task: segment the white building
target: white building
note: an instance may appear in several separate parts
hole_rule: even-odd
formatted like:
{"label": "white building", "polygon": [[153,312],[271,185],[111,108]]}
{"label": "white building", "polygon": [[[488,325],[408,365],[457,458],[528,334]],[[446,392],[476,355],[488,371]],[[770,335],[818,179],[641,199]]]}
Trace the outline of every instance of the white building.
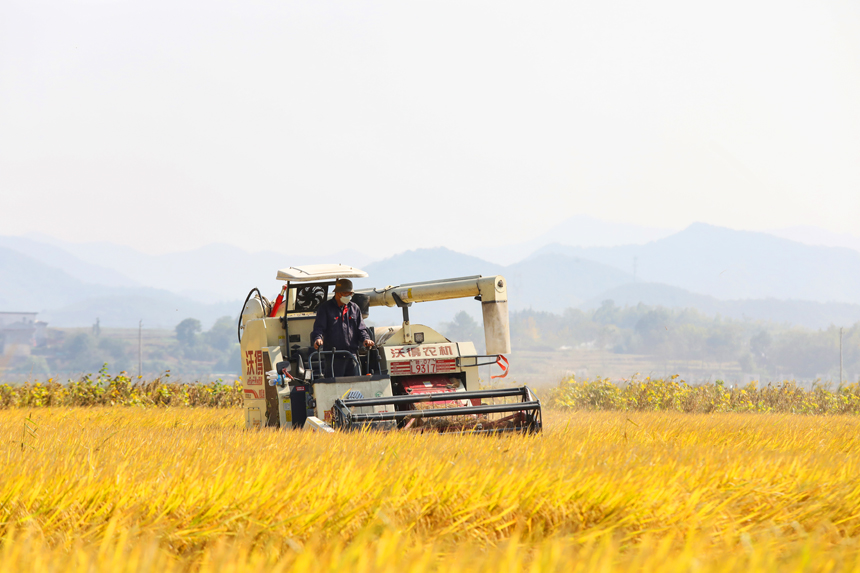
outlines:
{"label": "white building", "polygon": [[29,356],[33,347],[44,343],[46,339],[46,322],[36,320],[37,312],[0,312],[0,355],[11,356]]}

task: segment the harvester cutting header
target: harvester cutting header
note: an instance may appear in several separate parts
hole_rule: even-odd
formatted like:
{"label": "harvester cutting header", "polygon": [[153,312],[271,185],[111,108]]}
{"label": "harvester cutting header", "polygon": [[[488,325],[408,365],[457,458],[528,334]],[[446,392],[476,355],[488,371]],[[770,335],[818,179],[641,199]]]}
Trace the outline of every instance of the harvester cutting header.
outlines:
{"label": "harvester cutting header", "polygon": [[[238,327],[241,346],[246,428],[275,427],[332,426],[336,429],[410,429],[491,433],[516,431],[539,432],[542,426],[540,402],[528,387],[480,390],[477,367],[496,363],[506,371],[510,340],[505,278],[471,276],[352,291],[351,279],[367,277],[364,271],[344,265],[311,265],[278,270],[277,279],[286,282],[274,302],[270,302],[255,287],[247,296]],[[452,299],[469,297],[481,301],[487,354],[478,354],[472,342],[451,341],[427,325],[411,323],[409,312],[413,303]],[[403,315],[402,325],[366,328],[363,322],[372,306],[400,307]]]}

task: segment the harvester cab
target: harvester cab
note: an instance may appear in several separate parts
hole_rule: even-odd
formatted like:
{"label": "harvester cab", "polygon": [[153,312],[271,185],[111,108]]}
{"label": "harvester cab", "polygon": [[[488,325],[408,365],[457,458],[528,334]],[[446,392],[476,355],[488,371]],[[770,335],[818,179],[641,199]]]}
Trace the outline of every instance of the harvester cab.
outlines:
{"label": "harvester cab", "polygon": [[[241,349],[246,428],[278,427],[282,428],[323,427],[329,424],[336,429],[404,429],[493,433],[514,431],[539,432],[542,426],[540,402],[528,387],[479,389],[478,366],[497,364],[506,369],[505,353],[511,352],[505,278],[473,276],[359,290],[352,297],[366,319],[372,306],[400,307],[403,315],[402,325],[369,328],[376,346],[356,354],[336,349],[328,351],[314,349],[310,338],[318,307],[332,295],[337,278],[366,278],[366,272],[344,265],[311,265],[278,270],[277,279],[286,282],[272,303],[255,288],[247,296],[238,326]],[[467,297],[481,301],[487,354],[478,354],[472,341],[452,341],[426,325],[411,323],[409,313],[412,303]],[[353,360],[355,376],[333,376],[335,359]],[[279,377],[270,383],[265,373],[275,371]]]}

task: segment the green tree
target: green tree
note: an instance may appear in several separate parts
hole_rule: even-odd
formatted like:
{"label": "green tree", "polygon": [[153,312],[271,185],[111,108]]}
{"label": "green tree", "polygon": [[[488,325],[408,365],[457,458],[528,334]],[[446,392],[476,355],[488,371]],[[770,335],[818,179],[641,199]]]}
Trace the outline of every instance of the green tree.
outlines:
{"label": "green tree", "polygon": [[197,340],[197,333],[202,332],[202,326],[199,320],[191,318],[187,318],[178,324],[175,329],[176,338],[183,344],[187,346],[194,346]]}
{"label": "green tree", "polygon": [[705,340],[705,348],[709,355],[720,363],[732,360],[738,355],[741,348],[741,333],[738,326],[730,323],[726,324],[716,321],[710,327],[710,333]]}
{"label": "green tree", "polygon": [[97,350],[94,337],[90,334],[83,332],[78,332],[68,337],[62,344],[58,358],[61,364],[59,365],[61,369],[83,372],[93,372],[98,370],[103,364],[102,357]]}
{"label": "green tree", "polygon": [[449,323],[442,323],[439,330],[448,338],[453,341],[464,342],[469,341],[474,342],[476,347],[480,352],[484,352],[484,338],[481,326],[465,311],[460,311],[454,317],[453,321]]}
{"label": "green tree", "polygon": [[114,338],[103,338],[98,343],[98,353],[100,357],[100,361],[109,363],[114,371],[127,370],[131,367],[131,359],[129,352],[128,345],[122,341]]}
{"label": "green tree", "polygon": [[615,306],[614,300],[604,300],[601,305],[594,313],[591,320],[600,324],[617,324],[619,316],[619,308]]}
{"label": "green tree", "polygon": [[838,371],[839,352],[838,347],[838,328],[835,333],[831,330],[812,332],[799,329],[787,332],[780,336],[774,344],[774,358],[775,366],[784,374],[792,374],[800,377],[809,378],[819,375],[826,375],[830,372]]}
{"label": "green tree", "polygon": [[210,330],[203,334],[203,338],[208,345],[222,352],[230,350],[237,341],[237,336],[236,321],[229,316],[224,316],[216,320],[214,324]]}
{"label": "green tree", "polygon": [[670,340],[669,325],[673,320],[668,310],[662,308],[658,308],[648,312],[641,317],[634,327],[634,331],[641,339],[643,345],[642,350],[651,354],[665,354],[669,352],[670,348]]}
{"label": "green tree", "polygon": [[738,362],[740,366],[742,371],[746,373],[753,373],[755,370],[755,362],[752,355],[749,353],[744,353],[739,357]]}
{"label": "green tree", "polygon": [[691,359],[702,359],[706,346],[707,330],[705,327],[689,323],[679,323],[676,319],[676,324],[671,330],[673,352],[676,356]]}
{"label": "green tree", "polygon": [[772,348],[773,339],[770,333],[766,330],[762,330],[750,338],[749,350],[755,361],[762,366],[768,364]]}
{"label": "green tree", "polygon": [[843,345],[844,361],[845,367],[848,371],[846,376],[851,376],[851,381],[857,381],[860,373],[860,323],[856,323],[854,326],[844,332]]}

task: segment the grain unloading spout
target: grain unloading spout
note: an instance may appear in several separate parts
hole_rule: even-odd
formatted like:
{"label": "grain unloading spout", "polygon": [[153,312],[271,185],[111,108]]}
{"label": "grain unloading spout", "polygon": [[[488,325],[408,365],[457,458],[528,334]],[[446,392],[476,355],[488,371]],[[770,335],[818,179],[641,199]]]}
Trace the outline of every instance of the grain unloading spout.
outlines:
{"label": "grain unloading spout", "polygon": [[482,311],[486,345],[488,354],[504,354],[510,352],[510,337],[507,294],[505,280],[500,276],[495,276],[479,284],[480,295],[482,304]]}
{"label": "grain unloading spout", "polygon": [[473,297],[481,301],[487,354],[504,354],[510,352],[510,338],[506,283],[504,277],[498,275],[489,277],[474,276],[431,281],[392,286],[380,289],[367,289],[356,292],[368,296],[370,306],[403,306],[415,302],[434,301]]}

